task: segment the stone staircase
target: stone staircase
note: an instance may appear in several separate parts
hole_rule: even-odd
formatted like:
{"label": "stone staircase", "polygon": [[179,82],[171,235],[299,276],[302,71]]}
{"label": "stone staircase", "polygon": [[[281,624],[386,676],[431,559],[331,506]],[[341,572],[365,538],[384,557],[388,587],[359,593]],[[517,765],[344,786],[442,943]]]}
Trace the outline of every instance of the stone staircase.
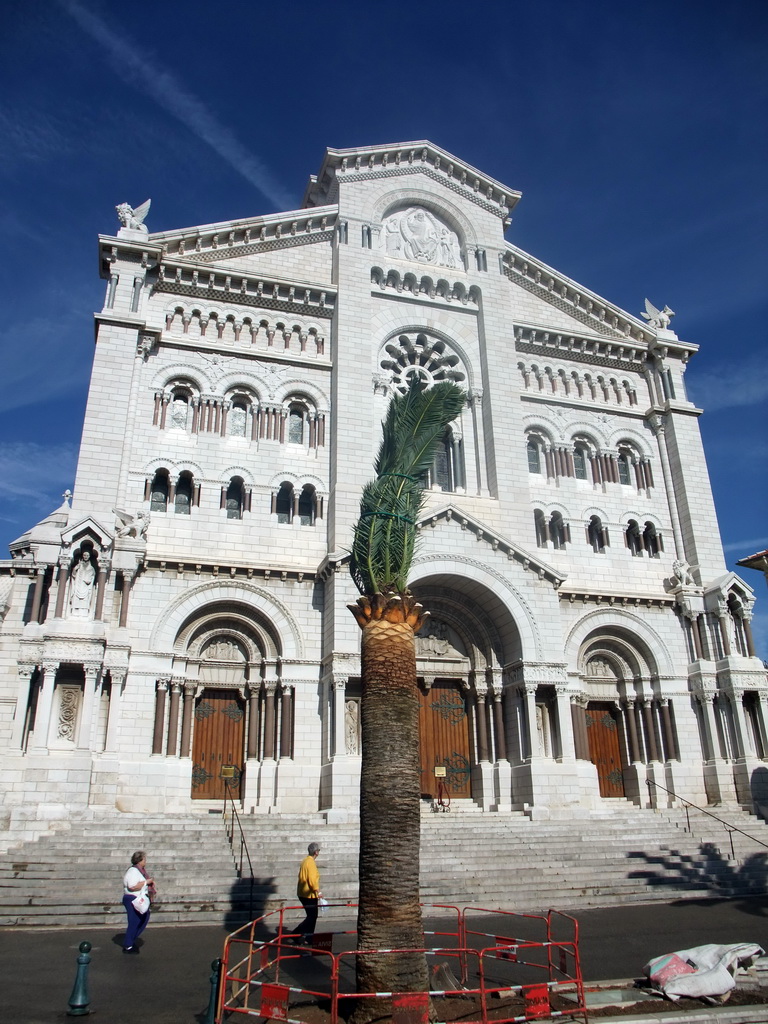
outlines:
{"label": "stone staircase", "polygon": [[[357,891],[357,826],[353,823],[327,823],[321,814],[308,816],[258,815],[242,817],[255,878],[239,878],[232,853],[239,855],[239,843],[231,851],[220,814],[153,815],[117,814],[73,818],[65,828],[9,850],[0,860],[0,926],[21,925],[69,926],[111,924],[122,929],[121,880],[133,849],[146,849],[150,872],[156,876],[160,899],[152,914],[157,923],[218,923],[234,929],[248,918],[252,890],[254,916],[283,905],[295,905],[295,872],[310,840],[321,842],[320,868],[324,895],[335,903],[355,902]],[[606,802],[602,813],[571,820],[532,821],[521,813],[483,815],[454,808],[449,814],[425,814],[422,819],[421,874],[424,903],[466,904],[531,912],[555,908],[569,911],[622,903],[763,892],[768,888],[768,849],[735,833],[735,859],[731,859],[729,837],[720,824],[699,814],[691,818],[693,833],[686,832],[684,811],[643,811],[624,801]],[[730,809],[724,818],[768,845],[768,825],[743,812]],[[350,916],[352,911],[338,907],[329,917]]]}

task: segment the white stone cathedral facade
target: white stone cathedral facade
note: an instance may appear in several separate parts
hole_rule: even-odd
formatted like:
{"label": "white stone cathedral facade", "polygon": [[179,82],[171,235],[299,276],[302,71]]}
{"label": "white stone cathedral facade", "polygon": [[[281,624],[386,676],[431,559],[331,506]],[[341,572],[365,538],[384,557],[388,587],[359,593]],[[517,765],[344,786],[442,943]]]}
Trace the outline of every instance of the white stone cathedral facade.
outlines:
{"label": "white stone cathedral facade", "polygon": [[768,686],[751,638],[752,588],[726,569],[694,404],[687,397],[683,374],[697,347],[670,330],[669,309],[637,318],[518,248],[504,236],[519,194],[429,142],[329,151],[297,211],[154,233],[142,224],[148,208],[119,207],[122,228],[99,239],[105,306],[96,316],[95,357],[74,490],[61,507],[11,545],[11,559],[0,563],[0,771],[4,825],[13,829],[84,811],[188,812],[232,794],[247,813],[327,813],[329,820],[355,816],[359,773],[359,630],[347,607],[357,596],[348,571],[348,548],[389,397],[411,377],[457,382],[468,396],[423,484],[429,493],[410,581],[432,616],[418,641],[423,799],[449,794],[454,808],[522,809],[539,817],[591,812],[618,796],[642,805],[668,804],[670,791],[697,803],[761,804],[768,746]]}

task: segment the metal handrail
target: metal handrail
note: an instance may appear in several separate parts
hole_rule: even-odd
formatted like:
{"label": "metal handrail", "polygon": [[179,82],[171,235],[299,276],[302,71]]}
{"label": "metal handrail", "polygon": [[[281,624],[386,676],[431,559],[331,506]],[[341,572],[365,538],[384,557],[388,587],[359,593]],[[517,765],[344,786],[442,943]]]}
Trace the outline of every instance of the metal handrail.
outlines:
{"label": "metal handrail", "polygon": [[694,803],[678,795],[655,782],[647,779],[646,784],[650,790],[651,786],[662,790],[676,800],[681,801],[685,806],[687,826],[687,831],[691,833],[689,808],[692,807],[697,810],[720,822],[728,833],[730,843],[732,859],[736,860],[732,833],[737,832],[758,844],[768,849],[768,845],[756,837],[721,818],[717,815]]}
{"label": "metal handrail", "polygon": [[[229,780],[226,780],[223,814],[225,828],[237,869],[239,878],[243,878],[243,855],[246,858],[250,877],[249,892],[249,920],[253,920],[253,895],[255,882],[252,864],[240,818],[235,807],[234,799],[229,790]],[[234,843],[235,823],[238,829],[240,842],[239,861],[234,852]],[[231,817],[229,823],[227,822],[228,804],[231,804]]]}

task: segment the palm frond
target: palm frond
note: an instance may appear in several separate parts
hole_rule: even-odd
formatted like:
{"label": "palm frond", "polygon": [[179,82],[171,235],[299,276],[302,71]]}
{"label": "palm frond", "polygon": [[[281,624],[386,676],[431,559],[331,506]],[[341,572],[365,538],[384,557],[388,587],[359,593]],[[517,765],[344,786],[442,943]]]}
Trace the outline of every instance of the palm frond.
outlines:
{"label": "palm frond", "polygon": [[439,443],[449,423],[459,414],[464,402],[464,393],[454,384],[443,382],[428,390],[413,377],[408,392],[396,395],[391,402],[384,420],[382,441],[374,466],[378,478],[365,485],[361,499],[360,516],[355,528],[351,566],[352,576],[361,593],[405,591],[415,546],[416,521],[426,499],[419,480],[432,464]]}

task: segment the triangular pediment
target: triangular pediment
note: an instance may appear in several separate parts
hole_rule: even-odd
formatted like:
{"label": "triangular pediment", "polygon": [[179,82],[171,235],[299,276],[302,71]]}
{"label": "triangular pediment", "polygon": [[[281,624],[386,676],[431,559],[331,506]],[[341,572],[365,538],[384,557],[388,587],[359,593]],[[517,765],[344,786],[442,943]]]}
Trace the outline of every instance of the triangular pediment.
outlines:
{"label": "triangular pediment", "polygon": [[87,516],[70,525],[61,533],[62,545],[76,545],[85,540],[90,540],[103,549],[111,546],[113,539],[113,533],[106,528],[91,516]]}
{"label": "triangular pediment", "polygon": [[[469,515],[462,509],[452,502],[439,508],[431,510],[417,521],[417,530],[422,531],[426,528],[452,527],[471,532],[494,551],[499,551],[509,559],[518,563],[525,570],[535,573],[539,579],[546,579],[557,590],[566,578],[566,574],[554,568],[539,557],[511,540],[500,532]],[[324,579],[348,564],[351,556],[349,552],[336,552],[326,557],[318,568],[318,577]]]}

